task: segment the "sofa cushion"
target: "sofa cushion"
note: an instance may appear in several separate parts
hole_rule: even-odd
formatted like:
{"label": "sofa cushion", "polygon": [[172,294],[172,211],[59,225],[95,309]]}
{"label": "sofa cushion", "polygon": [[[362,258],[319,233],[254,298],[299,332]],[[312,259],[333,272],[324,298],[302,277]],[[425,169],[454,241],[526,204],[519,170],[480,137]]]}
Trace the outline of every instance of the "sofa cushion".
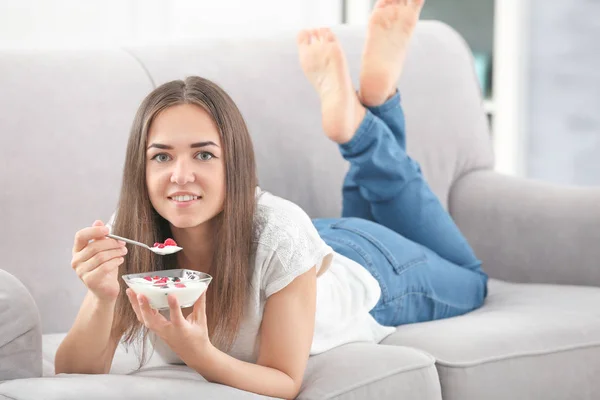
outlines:
{"label": "sofa cushion", "polygon": [[422,349],[435,356],[444,400],[490,399],[571,399],[574,392],[578,393],[578,399],[600,399],[600,317],[600,288],[569,286],[519,284],[490,280],[488,297],[483,307],[464,316],[449,319],[402,326],[382,342],[391,345],[413,346]]}
{"label": "sofa cushion", "polygon": [[230,399],[234,400],[243,399],[269,399],[269,398],[242,391],[226,386],[209,383],[188,378],[184,372],[180,378],[159,378],[152,376],[104,375],[60,375],[52,377],[36,378],[8,381],[0,384],[0,400],[72,400],[80,399],[93,400],[121,399],[134,400],[169,399],[175,398],[179,400],[190,399]]}
{"label": "sofa cushion", "polygon": [[[196,398],[225,398],[230,399],[267,398],[225,386],[208,383],[197,373],[184,365],[165,365],[155,353],[151,356],[148,364],[138,371],[136,358],[131,350],[128,354],[121,345],[115,355],[110,375],[53,375],[54,354],[65,334],[44,335],[44,377],[34,381],[27,379],[11,381],[0,385],[0,394],[20,400],[38,399],[41,392],[45,394],[45,399],[116,399],[120,398],[149,400],[162,398],[170,393],[179,399]],[[388,399],[395,398],[429,400],[441,400],[441,391],[434,358],[422,351],[407,347],[378,345],[367,343],[352,343],[310,358],[299,399]]]}
{"label": "sofa cushion", "polygon": [[3,270],[0,270],[0,381],[11,379],[37,377],[42,376],[42,335],[40,317],[32,297],[23,284],[14,276]]}
{"label": "sofa cushion", "polygon": [[401,346],[397,347],[365,343],[354,343],[339,347],[313,357],[309,361],[299,399],[321,400],[326,399],[412,399],[426,400],[442,398],[440,385],[434,358],[420,350]]}

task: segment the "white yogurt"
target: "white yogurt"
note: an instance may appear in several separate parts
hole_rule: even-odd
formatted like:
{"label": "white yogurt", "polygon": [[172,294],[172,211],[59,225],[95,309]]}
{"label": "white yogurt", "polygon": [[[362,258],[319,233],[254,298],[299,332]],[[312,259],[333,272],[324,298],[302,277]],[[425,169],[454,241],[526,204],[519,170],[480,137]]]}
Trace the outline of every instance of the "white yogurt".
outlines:
{"label": "white yogurt", "polygon": [[182,307],[188,307],[193,305],[204,292],[209,285],[205,282],[188,282],[190,283],[185,283],[186,287],[180,288],[172,286],[164,288],[149,284],[130,284],[130,287],[138,294],[143,294],[148,298],[151,307],[160,310],[169,308],[167,297],[168,293],[173,293],[176,297],[181,308]]}
{"label": "white yogurt", "polygon": [[[186,272],[185,275],[174,282],[172,277],[168,278],[166,283],[158,280],[148,280],[143,277],[133,277],[125,279],[128,286],[137,294],[144,294],[148,299],[152,308],[160,310],[169,308],[167,297],[169,293],[173,293],[177,299],[180,307],[188,307],[193,305],[200,296],[204,293],[208,286],[211,280],[201,279],[197,274]],[[152,274],[147,275],[152,278]]]}
{"label": "white yogurt", "polygon": [[156,247],[152,247],[152,251],[160,255],[167,255],[175,253],[181,250],[182,250],[182,248],[178,246],[174,246],[170,245],[171,246],[166,246],[162,248]]}

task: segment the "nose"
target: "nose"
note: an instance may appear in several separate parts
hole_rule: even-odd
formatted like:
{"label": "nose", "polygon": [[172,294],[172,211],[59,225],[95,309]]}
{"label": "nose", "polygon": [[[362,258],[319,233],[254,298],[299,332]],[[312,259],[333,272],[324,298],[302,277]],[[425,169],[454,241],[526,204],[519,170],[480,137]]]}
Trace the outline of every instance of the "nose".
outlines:
{"label": "nose", "polygon": [[175,167],[171,176],[170,182],[182,186],[187,183],[191,183],[195,181],[195,175],[192,167],[187,164],[186,160],[180,160],[176,162]]}

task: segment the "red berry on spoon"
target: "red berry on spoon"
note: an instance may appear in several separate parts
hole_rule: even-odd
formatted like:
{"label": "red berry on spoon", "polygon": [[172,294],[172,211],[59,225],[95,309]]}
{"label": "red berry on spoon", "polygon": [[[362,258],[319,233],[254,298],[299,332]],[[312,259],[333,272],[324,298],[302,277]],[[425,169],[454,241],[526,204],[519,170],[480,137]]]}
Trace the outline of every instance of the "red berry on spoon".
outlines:
{"label": "red berry on spoon", "polygon": [[164,243],[165,246],[177,246],[177,244],[173,239],[169,238],[165,240]]}

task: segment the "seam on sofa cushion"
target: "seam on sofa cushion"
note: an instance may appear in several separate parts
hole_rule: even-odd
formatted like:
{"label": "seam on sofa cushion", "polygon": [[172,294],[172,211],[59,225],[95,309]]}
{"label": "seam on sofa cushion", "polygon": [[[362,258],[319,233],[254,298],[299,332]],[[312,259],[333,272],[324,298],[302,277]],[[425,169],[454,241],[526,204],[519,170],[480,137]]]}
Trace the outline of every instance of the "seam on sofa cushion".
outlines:
{"label": "seam on sofa cushion", "polygon": [[451,362],[437,358],[435,363],[439,365],[450,368],[458,368],[471,367],[485,364],[523,357],[540,356],[551,354],[594,347],[600,347],[600,342],[586,344],[567,346],[560,348],[554,349],[550,351],[546,350],[523,352],[516,353],[483,359],[474,361],[464,362]]}
{"label": "seam on sofa cushion", "polygon": [[28,329],[28,330],[21,334],[20,334],[16,337],[5,343],[0,345],[0,348],[4,347],[8,345],[26,335],[32,331],[35,330],[36,327],[35,326]]}
{"label": "seam on sofa cushion", "polygon": [[133,52],[125,48],[121,49],[130,56],[137,62],[144,72],[149,80],[154,90],[157,87],[155,82],[146,66],[143,63]]}

